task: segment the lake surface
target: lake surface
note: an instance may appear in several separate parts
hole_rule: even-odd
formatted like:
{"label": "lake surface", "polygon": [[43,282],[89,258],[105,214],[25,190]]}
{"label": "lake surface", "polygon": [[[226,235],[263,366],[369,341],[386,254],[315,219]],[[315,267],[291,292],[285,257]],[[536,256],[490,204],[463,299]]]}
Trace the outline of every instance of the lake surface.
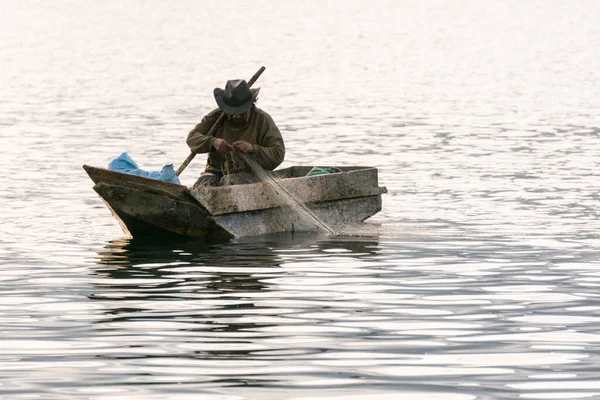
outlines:
{"label": "lake surface", "polygon": [[[285,2],[131,1],[3,0],[0,15],[0,347],[0,398],[13,399],[400,399],[565,399],[600,398],[600,77],[600,2],[594,0],[322,1]],[[263,64],[267,69],[256,85],[262,87],[259,106],[271,114],[283,133],[288,151],[283,167],[294,165],[366,165],[380,168],[380,184],[388,188],[382,211],[361,228],[342,236],[278,235],[219,243],[129,241],[95,192],[82,164],[104,167],[125,150],[146,170],[156,170],[168,163],[178,166],[187,157],[186,134],[215,104],[211,91],[232,78],[249,78]],[[198,156],[180,177],[190,186],[204,167],[204,156]]]}

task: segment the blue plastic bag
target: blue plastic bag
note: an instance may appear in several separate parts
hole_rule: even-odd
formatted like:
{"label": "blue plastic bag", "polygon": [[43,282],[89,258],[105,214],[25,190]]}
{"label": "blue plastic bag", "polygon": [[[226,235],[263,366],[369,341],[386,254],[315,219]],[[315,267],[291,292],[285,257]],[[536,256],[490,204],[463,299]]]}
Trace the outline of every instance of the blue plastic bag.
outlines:
{"label": "blue plastic bag", "polygon": [[110,170],[117,171],[159,180],[180,184],[180,181],[174,169],[172,164],[166,165],[163,167],[161,171],[146,171],[138,168],[138,166],[128,154],[127,152],[123,152],[120,156],[111,161],[107,168]]}

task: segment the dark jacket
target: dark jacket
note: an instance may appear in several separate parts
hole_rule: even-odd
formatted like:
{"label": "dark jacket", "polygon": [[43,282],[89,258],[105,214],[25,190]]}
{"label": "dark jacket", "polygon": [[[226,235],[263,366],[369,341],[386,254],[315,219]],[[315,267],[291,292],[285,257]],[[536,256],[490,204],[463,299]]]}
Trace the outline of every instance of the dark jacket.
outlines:
{"label": "dark jacket", "polygon": [[270,115],[253,105],[249,119],[245,125],[239,127],[227,122],[226,118],[222,120],[212,136],[206,135],[222,113],[219,109],[215,109],[204,117],[188,134],[187,143],[191,150],[196,153],[209,153],[205,172],[217,172],[226,174],[249,170],[238,152],[219,153],[211,146],[216,138],[221,138],[231,144],[236,141],[240,140],[248,142],[254,145],[254,149],[250,156],[254,159],[266,170],[273,170],[282,163],[285,155],[285,148],[283,139],[279,130]]}

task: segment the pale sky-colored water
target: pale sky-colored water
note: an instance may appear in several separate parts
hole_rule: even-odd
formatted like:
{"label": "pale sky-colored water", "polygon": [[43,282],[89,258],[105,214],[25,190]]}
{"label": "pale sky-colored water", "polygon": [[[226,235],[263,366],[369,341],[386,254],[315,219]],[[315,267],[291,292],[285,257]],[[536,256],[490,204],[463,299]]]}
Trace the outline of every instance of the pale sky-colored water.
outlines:
{"label": "pale sky-colored water", "polygon": [[[599,398],[599,218],[600,64],[600,3],[593,1],[352,1],[256,2],[60,1],[3,1],[0,14],[0,169],[0,395],[10,398],[226,398],[327,398],[496,399]],[[283,132],[288,151],[283,167],[298,164],[367,165],[379,168],[381,185],[387,186],[383,209],[356,237],[272,237],[214,245],[129,243],[96,194],[81,164],[104,166],[125,150],[145,169],[157,169],[168,162],[178,166],[189,153],[184,141],[188,131],[215,105],[211,90],[232,78],[249,78],[263,64],[267,69],[256,85],[262,87],[259,106],[271,114]],[[190,185],[204,166],[199,155],[181,177]]]}

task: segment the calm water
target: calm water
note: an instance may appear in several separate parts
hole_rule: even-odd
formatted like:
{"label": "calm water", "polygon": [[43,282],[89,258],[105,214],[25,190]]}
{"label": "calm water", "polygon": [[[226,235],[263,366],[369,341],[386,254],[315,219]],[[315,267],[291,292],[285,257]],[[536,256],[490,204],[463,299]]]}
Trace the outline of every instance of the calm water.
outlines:
{"label": "calm water", "polygon": [[[600,2],[594,0],[320,1],[286,2],[132,1],[2,0],[0,16],[0,370],[0,398],[13,399],[371,399],[563,399],[600,398],[600,69]],[[380,168],[380,184],[387,186],[383,209],[368,225],[347,236],[283,235],[222,243],[143,243],[127,240],[95,192],[81,164],[104,166],[125,150],[144,168],[153,171],[170,162],[178,166],[188,154],[184,138],[200,117],[214,107],[213,88],[232,78],[249,78],[262,65],[268,67],[257,85],[262,87],[259,105],[270,113],[282,129],[288,149],[285,165],[368,165]],[[200,155],[182,175],[184,184],[192,184],[205,163]]]}

